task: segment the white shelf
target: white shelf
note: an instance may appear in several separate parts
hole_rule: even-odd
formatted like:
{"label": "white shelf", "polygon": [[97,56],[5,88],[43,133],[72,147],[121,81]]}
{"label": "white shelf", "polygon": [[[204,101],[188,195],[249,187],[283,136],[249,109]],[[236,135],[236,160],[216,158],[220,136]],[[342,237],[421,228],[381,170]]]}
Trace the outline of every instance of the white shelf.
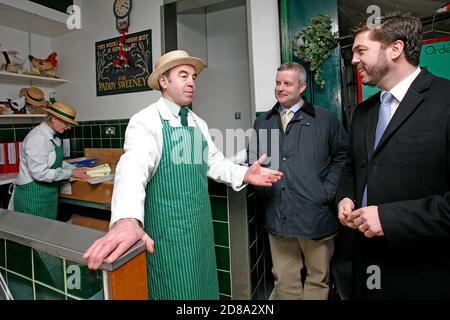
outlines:
{"label": "white shelf", "polygon": [[50,86],[54,87],[67,82],[67,80],[65,79],[57,78],[43,77],[25,74],[13,73],[4,71],[0,71],[0,80],[4,81],[5,79],[9,82],[24,83],[30,82],[34,84],[36,84]]}
{"label": "white shelf", "polygon": [[69,16],[66,14],[29,1],[5,0],[0,0],[0,24],[10,28],[16,29],[48,37],[53,37],[72,31],[67,28],[66,21]]}
{"label": "white shelf", "polygon": [[11,115],[0,115],[0,124],[19,124],[34,123],[38,123],[42,122],[43,119],[47,117],[47,114],[15,114]]}

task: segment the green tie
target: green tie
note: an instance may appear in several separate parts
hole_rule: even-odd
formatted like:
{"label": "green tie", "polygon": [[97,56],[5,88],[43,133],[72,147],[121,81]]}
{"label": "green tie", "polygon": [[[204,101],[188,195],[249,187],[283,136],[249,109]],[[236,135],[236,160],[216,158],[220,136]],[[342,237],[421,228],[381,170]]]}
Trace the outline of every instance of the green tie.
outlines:
{"label": "green tie", "polygon": [[179,113],[180,119],[181,117],[181,122],[182,126],[186,126],[188,125],[187,114],[188,116],[188,111],[187,107],[181,107]]}

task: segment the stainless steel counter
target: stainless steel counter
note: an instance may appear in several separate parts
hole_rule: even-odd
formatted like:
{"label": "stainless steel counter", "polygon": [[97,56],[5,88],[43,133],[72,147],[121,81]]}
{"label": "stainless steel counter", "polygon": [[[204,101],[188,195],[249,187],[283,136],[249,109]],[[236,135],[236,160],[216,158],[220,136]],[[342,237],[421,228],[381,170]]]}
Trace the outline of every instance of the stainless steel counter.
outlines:
{"label": "stainless steel counter", "polygon": [[[85,265],[86,263],[82,256],[86,249],[97,239],[103,236],[104,232],[71,224],[3,209],[0,209],[0,239],[5,239],[57,256]],[[101,267],[102,270],[109,271],[113,271],[145,250],[145,243],[140,240],[115,262],[111,264],[104,262]]]}

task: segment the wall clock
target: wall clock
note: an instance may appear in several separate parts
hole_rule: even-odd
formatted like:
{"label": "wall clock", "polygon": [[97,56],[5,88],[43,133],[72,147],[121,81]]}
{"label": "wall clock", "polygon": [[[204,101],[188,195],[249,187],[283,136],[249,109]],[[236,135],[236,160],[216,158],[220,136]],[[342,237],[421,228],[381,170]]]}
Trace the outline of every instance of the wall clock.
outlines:
{"label": "wall clock", "polygon": [[128,28],[130,20],[130,13],[132,5],[132,0],[115,0],[114,3],[113,8],[114,14],[116,18],[116,27],[119,32]]}

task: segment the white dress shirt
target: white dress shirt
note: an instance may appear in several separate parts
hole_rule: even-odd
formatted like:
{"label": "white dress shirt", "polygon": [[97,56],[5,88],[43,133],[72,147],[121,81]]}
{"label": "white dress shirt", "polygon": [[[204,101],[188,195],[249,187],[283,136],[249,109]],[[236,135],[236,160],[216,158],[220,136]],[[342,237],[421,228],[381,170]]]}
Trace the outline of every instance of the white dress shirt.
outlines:
{"label": "white dress shirt", "polygon": [[[420,67],[417,67],[417,69],[407,77],[400,82],[389,91],[393,95],[394,99],[392,100],[391,107],[391,120],[399,105],[403,99],[412,83],[417,77],[421,71]],[[383,90],[381,93],[380,98],[380,102],[381,100],[382,96],[387,92]]]}
{"label": "white dress shirt", "polygon": [[[131,117],[125,135],[124,153],[117,164],[112,200],[111,217],[111,226],[119,219],[128,218],[135,218],[144,224],[144,211],[145,191],[147,184],[156,172],[162,155],[163,139],[161,119],[168,120],[171,127],[182,127],[178,113],[179,107],[164,98],[160,98],[156,103],[152,104]],[[237,165],[225,158],[212,141],[206,123],[193,112],[189,110],[188,117],[188,126],[197,126],[208,143],[208,168],[207,175],[213,180],[231,185],[236,192],[244,187],[243,180],[248,168]]]}

